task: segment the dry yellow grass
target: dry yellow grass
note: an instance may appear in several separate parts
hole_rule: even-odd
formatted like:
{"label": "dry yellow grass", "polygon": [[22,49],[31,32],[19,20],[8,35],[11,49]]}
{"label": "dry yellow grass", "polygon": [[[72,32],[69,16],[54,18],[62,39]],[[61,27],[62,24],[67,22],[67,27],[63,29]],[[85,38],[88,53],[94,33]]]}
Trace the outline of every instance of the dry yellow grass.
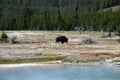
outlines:
{"label": "dry yellow grass", "polygon": [[[0,57],[3,58],[16,57],[21,58],[21,57],[25,58],[42,56],[50,56],[65,55],[69,55],[84,54],[86,56],[87,54],[89,58],[96,57],[100,56],[98,57],[102,58],[100,57],[110,56],[114,54],[118,55],[119,57],[120,51],[120,45],[115,39],[118,37],[113,35],[113,37],[104,38],[100,38],[102,35],[102,33],[98,32],[83,32],[81,35],[79,32],[73,31],[7,31],[5,32],[9,35],[7,36],[17,35],[18,39],[17,40],[21,42],[41,42],[39,43],[18,44],[14,44],[6,43],[4,44],[0,43]],[[69,39],[69,43],[67,44],[59,44],[55,43],[55,38],[60,35],[64,35],[68,37]],[[81,41],[86,38],[91,38],[97,42],[97,44],[91,44],[93,45],[87,44],[82,44]],[[90,57],[91,56],[93,57]]]}

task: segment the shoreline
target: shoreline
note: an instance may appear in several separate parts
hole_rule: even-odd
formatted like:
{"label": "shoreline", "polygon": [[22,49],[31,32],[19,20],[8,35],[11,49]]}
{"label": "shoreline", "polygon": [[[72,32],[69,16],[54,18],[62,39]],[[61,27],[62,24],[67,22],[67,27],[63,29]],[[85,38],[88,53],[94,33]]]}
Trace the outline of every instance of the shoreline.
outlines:
{"label": "shoreline", "polygon": [[13,64],[0,64],[0,68],[14,68],[25,67],[29,67],[42,66],[52,66],[65,65],[78,66],[98,66],[102,65],[107,66],[120,66],[120,62],[116,63],[117,62],[110,63],[106,63],[102,64],[99,62],[95,62],[81,63],[69,63],[65,62],[61,63],[61,61],[53,61],[51,62],[45,62],[31,63],[27,63]]}
{"label": "shoreline", "polygon": [[61,63],[61,61],[51,61],[47,62],[42,62],[30,63],[21,63],[9,64],[0,64],[0,68],[11,68],[14,67],[12,68],[17,67],[22,67],[35,66],[41,66],[54,65],[60,65]]}
{"label": "shoreline", "polygon": [[52,65],[50,66],[55,65],[60,65],[58,64],[49,64],[37,63],[24,63],[20,64],[0,64],[0,68],[13,68],[26,67],[39,66],[45,66]]}

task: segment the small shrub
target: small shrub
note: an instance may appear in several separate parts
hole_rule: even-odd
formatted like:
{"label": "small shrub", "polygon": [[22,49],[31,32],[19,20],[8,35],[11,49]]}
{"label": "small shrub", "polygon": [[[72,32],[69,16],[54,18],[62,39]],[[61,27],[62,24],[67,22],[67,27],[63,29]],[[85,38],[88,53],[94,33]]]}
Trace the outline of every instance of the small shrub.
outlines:
{"label": "small shrub", "polygon": [[118,39],[117,40],[120,44],[120,39]]}
{"label": "small shrub", "polygon": [[8,37],[6,33],[4,32],[2,32],[0,39],[0,41],[7,42],[8,42]]}
{"label": "small shrub", "polygon": [[118,29],[117,33],[118,31],[117,35],[120,36],[120,27],[119,25]]}
{"label": "small shrub", "polygon": [[[117,35],[120,37],[120,25],[118,28]],[[120,44],[120,38],[118,39],[117,40]]]}

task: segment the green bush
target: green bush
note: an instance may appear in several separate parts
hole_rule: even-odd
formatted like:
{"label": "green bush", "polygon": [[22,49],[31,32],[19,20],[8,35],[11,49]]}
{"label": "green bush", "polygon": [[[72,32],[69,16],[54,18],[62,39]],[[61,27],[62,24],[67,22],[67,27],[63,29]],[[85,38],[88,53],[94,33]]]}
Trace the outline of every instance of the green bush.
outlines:
{"label": "green bush", "polygon": [[[120,25],[118,28],[117,35],[120,36]],[[119,42],[120,44],[120,38],[116,40]]]}
{"label": "green bush", "polygon": [[8,41],[8,37],[6,33],[4,32],[2,32],[0,39],[0,41],[7,42]]}
{"label": "green bush", "polygon": [[118,39],[117,40],[120,44],[120,39]]}
{"label": "green bush", "polygon": [[120,36],[120,27],[119,25],[118,32],[118,36]]}

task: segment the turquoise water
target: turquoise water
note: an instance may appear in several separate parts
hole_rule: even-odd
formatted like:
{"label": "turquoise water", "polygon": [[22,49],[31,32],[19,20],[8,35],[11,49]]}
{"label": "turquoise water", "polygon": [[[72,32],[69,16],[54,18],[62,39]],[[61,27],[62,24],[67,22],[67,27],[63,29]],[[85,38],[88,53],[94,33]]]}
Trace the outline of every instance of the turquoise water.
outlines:
{"label": "turquoise water", "polygon": [[0,68],[0,80],[120,80],[120,67],[112,66],[73,66],[69,65],[65,66],[60,65],[58,66],[44,66],[28,67],[12,68]]}

